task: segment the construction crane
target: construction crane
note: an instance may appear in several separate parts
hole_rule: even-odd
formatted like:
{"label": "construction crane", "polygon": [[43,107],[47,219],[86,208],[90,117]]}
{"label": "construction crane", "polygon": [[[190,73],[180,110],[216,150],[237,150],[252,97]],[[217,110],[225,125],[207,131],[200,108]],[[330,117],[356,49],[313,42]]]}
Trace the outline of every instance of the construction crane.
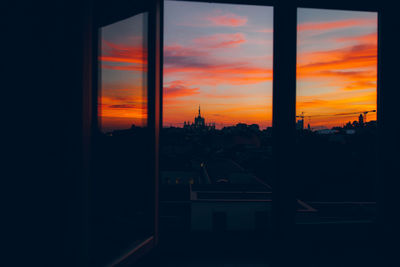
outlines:
{"label": "construction crane", "polygon": [[376,112],[376,110],[370,110],[368,111],[355,112],[349,113],[343,113],[335,114],[336,116],[345,115],[349,115],[358,114],[363,115],[364,123],[368,122],[367,121],[367,113],[374,112]]}
{"label": "construction crane", "polygon": [[305,118],[304,113],[305,112],[301,112],[301,115],[296,115],[296,117],[299,117],[304,120],[304,116]]}
{"label": "construction crane", "polygon": [[372,112],[376,112],[376,110],[369,110],[367,111],[354,112],[346,113],[329,114],[323,115],[311,115],[305,116],[303,111],[302,113],[301,111],[301,115],[296,115],[297,118],[301,118],[304,122],[304,117],[308,117],[309,119],[312,117],[326,117],[339,116],[343,116],[357,114],[363,115],[362,116],[365,124],[367,121],[367,114]]}
{"label": "construction crane", "polygon": [[309,117],[309,121],[310,120],[310,116],[305,116],[303,111],[302,113],[301,111],[301,115],[297,115],[296,118],[301,118],[303,126],[301,127],[304,127],[304,117]]}

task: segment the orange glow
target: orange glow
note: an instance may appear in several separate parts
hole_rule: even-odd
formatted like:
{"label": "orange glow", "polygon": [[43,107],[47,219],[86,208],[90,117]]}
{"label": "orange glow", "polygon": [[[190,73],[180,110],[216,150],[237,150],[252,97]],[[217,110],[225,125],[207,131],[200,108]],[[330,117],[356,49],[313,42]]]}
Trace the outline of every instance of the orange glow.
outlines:
{"label": "orange glow", "polygon": [[[350,121],[358,120],[358,116],[364,111],[376,110],[377,52],[377,32],[365,34],[340,37],[334,38],[332,44],[337,44],[339,48],[323,49],[298,53],[297,62],[297,75],[298,83],[302,84],[307,83],[307,87],[300,87],[303,93],[298,93],[296,110],[298,114],[304,112],[306,126],[309,122],[312,128],[342,126]],[[341,28],[370,25],[376,27],[376,19],[350,19],[330,22],[314,23],[306,23],[299,25],[299,36],[305,31],[318,31]],[[376,113],[367,113],[368,121],[376,120]],[[325,90],[317,93],[319,86]],[[348,115],[336,115],[343,113],[356,113]]]}
{"label": "orange glow", "polygon": [[98,108],[99,119],[105,132],[117,129],[126,129],[133,125],[141,127],[146,126],[147,112],[147,97],[145,93],[145,84],[143,78],[143,74],[147,72],[147,52],[142,46],[134,45],[128,45],[116,44],[102,39],[102,52],[99,58],[101,65],[102,73],[108,70],[116,72],[123,71],[130,71],[136,74],[136,79],[131,78],[130,82],[126,80],[109,81],[101,75],[102,80],[103,78]]}
{"label": "orange glow", "polygon": [[175,73],[181,74],[184,73],[186,80],[194,84],[199,81],[203,84],[210,85],[227,84],[238,85],[253,84],[268,81],[272,81],[272,69],[259,67],[248,66],[248,63],[237,63],[235,64],[221,64],[202,66],[181,66],[164,68],[164,75]]}

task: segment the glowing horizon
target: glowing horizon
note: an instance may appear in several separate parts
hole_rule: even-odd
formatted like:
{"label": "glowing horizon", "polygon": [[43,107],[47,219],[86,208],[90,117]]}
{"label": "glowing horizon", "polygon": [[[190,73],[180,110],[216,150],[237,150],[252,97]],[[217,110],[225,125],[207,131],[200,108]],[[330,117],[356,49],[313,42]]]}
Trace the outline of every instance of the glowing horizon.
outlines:
{"label": "glowing horizon", "polygon": [[164,61],[163,124],[166,127],[170,126],[181,127],[186,120],[192,122],[197,114],[197,106],[201,104],[202,114],[207,123],[215,123],[217,129],[226,126],[236,125],[237,123],[258,124],[262,129],[272,125],[272,35],[273,11],[272,7],[259,6],[206,3],[166,1],[164,9]]}
{"label": "glowing horizon", "polygon": [[[342,126],[348,122],[358,120],[358,116],[364,111],[376,110],[377,93],[376,89],[377,75],[377,14],[372,12],[341,11],[335,10],[305,9],[301,8],[298,11],[297,77],[297,101],[296,110],[298,115],[304,112],[306,127],[309,122],[313,129],[326,128],[331,128],[335,126]],[[376,112],[367,114],[368,121],[376,120]],[[354,115],[336,115],[344,113],[354,113]]]}
{"label": "glowing horizon", "polygon": [[[182,127],[185,121],[193,122],[199,104],[207,123],[215,123],[217,128],[243,123],[260,125],[261,130],[272,125],[272,79],[273,7],[242,5],[166,1],[164,21],[163,116],[163,125]],[[298,9],[297,91],[296,115],[305,114],[305,127],[309,122],[312,128],[330,128],[334,126],[343,126],[346,122],[358,119],[358,113],[376,109],[377,51],[377,13],[367,12],[306,9]],[[141,14],[102,28],[101,33],[101,94],[99,100],[99,116],[103,130],[126,129],[132,125],[145,126],[147,122],[147,76],[146,14]],[[347,116],[320,116],[353,112],[357,114]],[[367,113],[368,121],[376,119],[376,113]]]}
{"label": "glowing horizon", "polygon": [[147,13],[142,13],[129,18],[101,28],[100,33],[101,39],[99,61],[101,65],[100,72],[100,86],[98,110],[101,130],[104,132],[121,129],[129,129],[132,125],[143,127],[147,126],[147,17]]}

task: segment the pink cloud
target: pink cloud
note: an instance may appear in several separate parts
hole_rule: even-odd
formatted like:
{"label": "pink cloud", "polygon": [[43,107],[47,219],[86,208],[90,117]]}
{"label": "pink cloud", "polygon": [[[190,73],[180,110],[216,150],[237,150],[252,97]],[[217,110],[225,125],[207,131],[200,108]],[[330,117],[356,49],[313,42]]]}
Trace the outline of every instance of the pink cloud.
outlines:
{"label": "pink cloud", "polygon": [[324,22],[309,22],[303,23],[298,25],[298,31],[322,31],[336,29],[343,28],[347,28],[357,26],[363,26],[367,25],[376,24],[376,19],[346,19],[348,20],[343,20]]}
{"label": "pink cloud", "polygon": [[229,13],[228,14],[215,16],[213,17],[208,17],[207,20],[211,22],[213,25],[218,26],[226,26],[233,27],[242,26],[246,24],[247,22],[247,18],[235,14]]}
{"label": "pink cloud", "polygon": [[246,42],[245,36],[241,33],[236,33],[232,34],[215,34],[207,36],[200,37],[193,40],[194,43],[202,47],[213,48],[222,48],[235,47],[242,43]]}
{"label": "pink cloud", "polygon": [[167,98],[172,98],[188,96],[192,95],[199,94],[199,88],[189,88],[187,84],[183,81],[177,80],[164,84],[164,97]]}
{"label": "pink cloud", "polygon": [[99,60],[103,69],[121,70],[128,71],[136,71],[143,72],[147,71],[147,51],[144,47],[137,45],[129,45],[113,43],[103,39],[102,42],[102,47],[101,56],[99,56]]}

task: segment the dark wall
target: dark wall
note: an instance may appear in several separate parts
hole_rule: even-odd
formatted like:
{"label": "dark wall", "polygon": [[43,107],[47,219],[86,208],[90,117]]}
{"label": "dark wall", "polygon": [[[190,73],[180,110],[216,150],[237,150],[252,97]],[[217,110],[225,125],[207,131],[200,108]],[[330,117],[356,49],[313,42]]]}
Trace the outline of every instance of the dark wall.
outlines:
{"label": "dark wall", "polygon": [[383,258],[393,258],[399,248],[398,241],[400,237],[400,222],[398,214],[400,202],[398,190],[400,185],[400,156],[399,112],[398,109],[400,97],[400,86],[398,78],[398,64],[400,59],[400,55],[397,51],[399,46],[396,30],[399,26],[399,10],[394,7],[393,4],[386,4],[381,14],[379,29],[381,40],[379,44],[380,54],[379,63],[381,67],[379,70],[379,77],[382,81],[380,93],[378,97],[378,103],[381,109],[377,111],[381,137],[379,141],[380,153],[378,157],[379,167],[379,184],[380,200],[379,207],[381,223],[381,238],[380,242],[383,246]]}

